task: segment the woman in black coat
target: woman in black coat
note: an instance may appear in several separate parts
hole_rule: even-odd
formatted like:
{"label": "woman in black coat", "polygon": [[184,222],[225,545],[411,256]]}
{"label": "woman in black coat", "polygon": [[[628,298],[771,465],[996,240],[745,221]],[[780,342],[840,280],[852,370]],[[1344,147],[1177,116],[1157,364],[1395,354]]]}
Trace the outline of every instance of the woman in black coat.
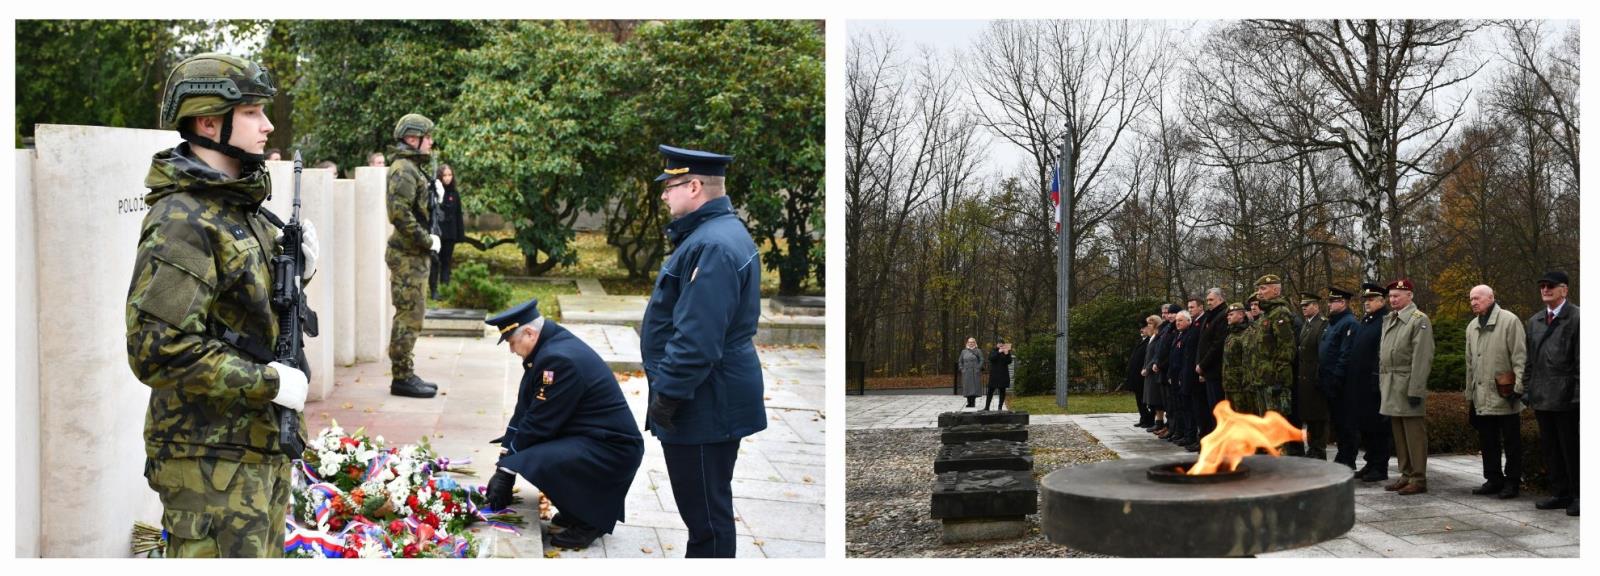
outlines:
{"label": "woman in black coat", "polygon": [[1010,343],[999,342],[989,357],[990,369],[990,377],[985,402],[984,410],[990,410],[991,401],[998,390],[1000,402],[998,406],[1001,410],[1005,410],[1005,394],[1011,380],[1011,365],[1013,360]]}
{"label": "woman in black coat", "polygon": [[441,219],[439,223],[441,245],[439,255],[439,271],[437,279],[438,284],[449,284],[453,265],[453,251],[456,244],[466,239],[461,200],[454,177],[453,169],[450,165],[441,163],[436,171],[436,177],[443,187],[444,191],[440,204]]}

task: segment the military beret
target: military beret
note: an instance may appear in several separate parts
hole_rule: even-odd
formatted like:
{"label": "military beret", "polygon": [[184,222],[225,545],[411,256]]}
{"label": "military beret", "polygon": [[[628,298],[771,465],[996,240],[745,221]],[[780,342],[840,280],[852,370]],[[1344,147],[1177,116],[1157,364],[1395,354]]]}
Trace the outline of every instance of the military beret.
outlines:
{"label": "military beret", "polygon": [[1231,313],[1232,312],[1242,312],[1246,309],[1243,304],[1238,302],[1233,302],[1228,305],[1227,311]]}
{"label": "military beret", "polygon": [[1536,282],[1539,284],[1549,284],[1556,285],[1569,284],[1569,279],[1567,274],[1561,271],[1548,271]]}
{"label": "military beret", "polygon": [[1250,295],[1245,301],[1245,306],[1248,307],[1251,303],[1255,303],[1259,302],[1259,297],[1255,295]]}
{"label": "military beret", "polygon": [[658,182],[684,174],[692,174],[704,176],[724,176],[728,164],[733,160],[732,156],[702,151],[674,147],[662,144],[657,147],[663,158],[663,166],[661,172],[654,181]]}
{"label": "military beret", "polygon": [[1347,300],[1354,295],[1350,292],[1337,287],[1330,286],[1327,290],[1328,293],[1327,300],[1332,301],[1340,301]]}
{"label": "military beret", "polygon": [[1280,277],[1274,274],[1269,273],[1261,277],[1256,281],[1255,285],[1260,286],[1270,284],[1281,284],[1282,282]]}
{"label": "military beret", "polygon": [[1300,295],[1300,305],[1304,306],[1305,305],[1320,302],[1321,298],[1318,294],[1310,292],[1302,292]]}
{"label": "military beret", "polygon": [[538,303],[536,297],[524,303],[486,319],[485,323],[498,329],[500,333],[500,338],[497,344],[505,342],[514,329],[531,323],[540,316],[538,309]]}
{"label": "military beret", "polygon": [[1362,284],[1362,295],[1364,298],[1377,297],[1382,297],[1386,295],[1386,293],[1383,288],[1375,283],[1368,282]]}
{"label": "military beret", "polygon": [[1386,291],[1401,290],[1414,291],[1415,287],[1413,282],[1406,278],[1401,278],[1389,283],[1386,287]]}

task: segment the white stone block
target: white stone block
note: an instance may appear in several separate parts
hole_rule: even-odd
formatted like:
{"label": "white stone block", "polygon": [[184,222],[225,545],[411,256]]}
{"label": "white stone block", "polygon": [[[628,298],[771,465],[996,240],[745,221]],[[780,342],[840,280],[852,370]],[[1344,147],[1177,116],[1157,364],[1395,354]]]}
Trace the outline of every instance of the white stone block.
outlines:
{"label": "white stone block", "polygon": [[388,325],[393,310],[388,303],[388,273],[385,258],[385,251],[389,228],[386,211],[386,169],[374,167],[356,167],[355,172],[355,237],[356,345],[356,358],[358,362],[387,361]]}
{"label": "white stone block", "polygon": [[340,366],[352,366],[356,361],[356,330],[355,205],[355,181],[347,178],[334,181],[334,221],[327,235],[335,239],[328,270],[336,275],[329,277],[335,288],[335,306],[339,311],[333,331],[335,340],[335,363]]}
{"label": "white stone block", "polygon": [[14,210],[17,224],[15,231],[16,241],[15,323],[16,407],[15,436],[16,442],[15,557],[20,558],[38,557],[40,553],[40,413],[38,315],[37,305],[38,287],[36,274],[37,250],[32,171],[35,155],[34,150],[17,150],[14,155],[16,170],[16,190]]}
{"label": "white stone block", "polygon": [[128,557],[131,525],[136,520],[159,524],[161,505],[143,477],[145,459],[143,429],[150,391],[132,375],[128,362],[125,332],[125,304],[143,217],[147,212],[142,184],[154,153],[180,143],[176,132],[40,124],[36,130],[36,159],[33,170],[37,256],[37,318],[49,320],[38,324],[39,442],[39,486],[50,487],[38,495],[41,515],[39,555],[47,557]]}

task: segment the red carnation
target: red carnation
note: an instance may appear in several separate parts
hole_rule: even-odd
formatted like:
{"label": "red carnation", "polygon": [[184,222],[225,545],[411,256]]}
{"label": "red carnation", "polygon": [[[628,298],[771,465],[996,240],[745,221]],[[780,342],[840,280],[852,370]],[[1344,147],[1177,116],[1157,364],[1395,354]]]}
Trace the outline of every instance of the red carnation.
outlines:
{"label": "red carnation", "polygon": [[419,502],[415,492],[407,497],[406,503],[410,507],[414,509],[419,508]]}
{"label": "red carnation", "polygon": [[403,556],[407,558],[413,558],[417,557],[419,551],[417,545],[414,543],[406,545],[403,549]]}
{"label": "red carnation", "polygon": [[390,523],[389,530],[392,533],[397,533],[395,534],[403,533],[407,530],[403,522],[399,520],[395,520]]}

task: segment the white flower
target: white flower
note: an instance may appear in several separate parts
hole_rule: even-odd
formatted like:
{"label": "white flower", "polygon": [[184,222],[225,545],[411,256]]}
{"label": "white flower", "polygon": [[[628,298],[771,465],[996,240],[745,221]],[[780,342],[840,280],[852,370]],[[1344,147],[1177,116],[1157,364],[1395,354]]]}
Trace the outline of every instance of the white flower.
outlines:
{"label": "white flower", "polygon": [[332,458],[321,458],[321,463],[318,469],[319,474],[325,477],[337,474],[341,467],[340,462]]}

